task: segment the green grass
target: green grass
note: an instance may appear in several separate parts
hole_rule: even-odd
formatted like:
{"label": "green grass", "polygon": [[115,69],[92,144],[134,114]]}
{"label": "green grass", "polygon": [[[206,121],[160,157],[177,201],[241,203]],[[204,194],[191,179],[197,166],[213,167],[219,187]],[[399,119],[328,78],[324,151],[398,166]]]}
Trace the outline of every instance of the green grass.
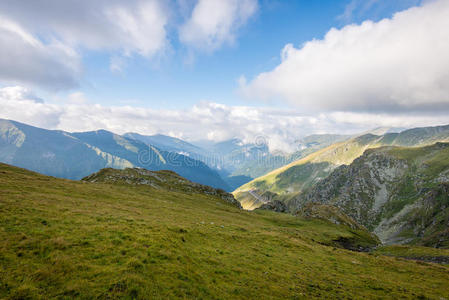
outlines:
{"label": "green grass", "polygon": [[378,248],[374,253],[377,254],[399,257],[414,259],[424,259],[428,258],[429,259],[435,257],[447,257],[449,262],[449,249],[440,249],[420,246],[400,245],[392,245],[390,246],[386,246]]}
{"label": "green grass", "polygon": [[358,239],[364,233],[318,220],[307,220],[289,215],[263,211],[249,212],[237,209],[219,198],[200,194],[153,189],[146,186],[134,186],[81,182],[57,179],[0,164],[0,298],[13,299],[83,298],[167,299],[176,298],[219,299],[255,299],[348,298],[352,299],[373,298],[407,299],[448,297],[449,268],[441,265],[402,260],[386,256],[354,252],[336,247],[335,239]]}
{"label": "green grass", "polygon": [[425,169],[423,175],[430,177],[432,177],[448,169],[449,169],[449,143],[438,143],[429,146],[414,148],[407,148],[401,147],[393,148],[389,151],[396,156],[401,159],[405,159],[412,164],[416,165],[425,164]]}

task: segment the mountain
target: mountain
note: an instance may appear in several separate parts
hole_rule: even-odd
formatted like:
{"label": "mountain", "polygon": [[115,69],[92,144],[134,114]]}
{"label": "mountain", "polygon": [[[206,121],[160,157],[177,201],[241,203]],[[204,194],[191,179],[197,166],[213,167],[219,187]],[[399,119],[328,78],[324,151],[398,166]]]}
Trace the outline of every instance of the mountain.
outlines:
{"label": "mountain", "polygon": [[327,177],[334,169],[341,165],[348,165],[363,154],[365,150],[387,145],[396,146],[419,146],[432,144],[439,141],[449,141],[449,125],[433,127],[416,128],[403,131],[399,133],[388,133],[381,135],[367,134],[336,143],[310,154],[305,157],[288,164],[254,180],[240,187],[233,192],[234,196],[241,202],[244,208],[252,209],[261,205],[266,201],[263,197],[264,193],[268,191],[273,194],[275,199],[283,201],[289,206],[289,202],[298,194],[312,186],[322,179]]}
{"label": "mountain", "polygon": [[148,145],[152,145],[156,147],[161,150],[169,152],[174,152],[197,159],[204,161],[200,158],[207,157],[208,153],[207,151],[199,147],[187,142],[180,139],[160,134],[148,136],[149,135],[143,135],[136,133],[127,133],[123,135],[124,137],[134,139],[142,142]]}
{"label": "mountain", "polygon": [[221,178],[217,172],[211,169],[204,163],[193,158],[174,152],[161,151],[157,148],[134,139],[124,137],[104,130],[90,132],[74,133],[72,135],[81,140],[97,147],[103,151],[116,154],[128,160],[135,166],[153,170],[161,170],[165,169],[174,171],[187,178],[192,181],[208,185],[226,190],[230,190],[228,186]]}
{"label": "mountain", "polygon": [[308,154],[342,140],[349,138],[350,136],[326,134],[308,136],[295,142],[296,147],[296,151],[292,153],[283,153],[279,151],[272,153],[269,149],[266,141],[262,139],[253,143],[245,143],[240,139],[235,138],[216,143],[210,142],[199,142],[200,147],[177,138],[161,135],[156,135],[148,136],[135,133],[127,133],[123,137],[134,139],[155,147],[161,150],[178,153],[203,162],[219,173],[228,186],[233,190],[257,177],[307,155]]}
{"label": "mountain", "polygon": [[53,176],[71,179],[79,179],[103,168],[108,167],[122,169],[128,167],[140,167],[155,170],[168,169],[178,173],[192,181],[228,190],[228,186],[215,171],[211,169],[204,163],[176,153],[163,151],[135,140],[131,139],[103,130],[79,133],[71,133],[55,130],[47,130],[8,120],[0,120],[0,161]]}
{"label": "mountain", "polygon": [[[309,154],[326,147],[332,144],[349,138],[350,137],[345,135],[325,134],[314,134],[298,140],[294,143],[297,150],[291,153],[283,153],[278,151],[270,152],[267,145],[264,144],[260,145],[248,144],[239,150],[232,152],[231,160],[234,159],[237,163],[233,172],[231,173],[234,175],[242,175],[255,178],[263,175],[269,172],[308,155]],[[241,158],[236,160],[235,157]]]}
{"label": "mountain", "polygon": [[78,179],[87,175],[104,167],[122,168],[134,166],[132,163],[125,159],[103,151],[98,148],[83,142],[66,132],[54,130],[47,130],[12,121],[4,120],[0,120],[0,161],[46,174],[52,176],[73,179]]}
{"label": "mountain", "polygon": [[327,134],[313,134],[315,135],[310,135],[300,139],[296,141],[297,152],[302,152],[306,150],[312,151],[310,153],[330,145],[348,139],[352,136],[347,135]]}
{"label": "mountain", "polygon": [[189,143],[180,139],[163,135],[151,135],[153,136],[142,135],[135,133],[128,133],[123,136],[125,137],[136,140],[163,150],[173,152],[187,156],[190,158],[203,162],[219,174],[227,186],[226,190],[231,191],[253,179],[252,177],[241,175],[232,175],[231,172],[233,166],[227,164],[226,155],[225,151],[212,152],[218,148],[214,148],[213,143],[209,145],[207,150]]}
{"label": "mountain", "polygon": [[349,165],[343,165],[334,170],[327,178],[320,181],[309,191],[300,195],[293,200],[298,209],[308,202],[334,205],[375,233],[386,244],[408,243],[429,245],[435,247],[449,247],[449,143],[437,143],[433,145],[422,147],[384,147],[366,150],[364,154]]}
{"label": "mountain", "polygon": [[307,155],[308,154],[342,140],[349,138],[350,136],[326,134],[320,135],[312,135],[296,141],[295,146],[297,150],[292,153],[276,151],[271,152],[266,141],[262,139],[253,143],[245,143],[239,139],[233,139],[213,144],[208,144],[207,149],[211,152],[210,156],[216,158],[216,166],[220,166],[220,172],[228,184],[236,188],[248,182],[254,178],[262,175]]}
{"label": "mountain", "polygon": [[[403,299],[439,299],[447,297],[448,270],[447,266],[394,258],[400,256],[422,260],[449,257],[449,251],[424,247],[379,248],[370,254],[346,250],[347,242],[362,245],[374,245],[378,242],[366,231],[320,220],[267,211],[247,212],[226,201],[219,195],[203,193],[201,189],[188,190],[189,183],[170,172],[145,172],[140,176],[141,169],[105,170],[85,181],[74,181],[46,176],[0,163],[0,299],[53,299],[57,298],[104,299],[332,299],[344,298],[363,299],[384,298]],[[146,179],[157,187],[145,184]]]}

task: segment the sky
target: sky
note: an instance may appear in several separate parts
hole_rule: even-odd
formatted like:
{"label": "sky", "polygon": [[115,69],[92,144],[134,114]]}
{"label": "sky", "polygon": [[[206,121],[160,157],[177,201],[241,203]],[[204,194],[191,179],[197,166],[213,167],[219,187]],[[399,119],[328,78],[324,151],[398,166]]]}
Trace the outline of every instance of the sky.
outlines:
{"label": "sky", "polygon": [[0,2],[0,118],[10,119],[49,129],[76,131],[106,129],[117,133],[136,132],[149,135],[159,133],[194,141],[201,140],[221,141],[237,137],[249,142],[263,135],[269,142],[270,149],[288,151],[294,141],[303,136],[315,133],[355,133],[378,127],[411,127],[449,124],[449,0],[177,0],[96,0],[18,0]]}

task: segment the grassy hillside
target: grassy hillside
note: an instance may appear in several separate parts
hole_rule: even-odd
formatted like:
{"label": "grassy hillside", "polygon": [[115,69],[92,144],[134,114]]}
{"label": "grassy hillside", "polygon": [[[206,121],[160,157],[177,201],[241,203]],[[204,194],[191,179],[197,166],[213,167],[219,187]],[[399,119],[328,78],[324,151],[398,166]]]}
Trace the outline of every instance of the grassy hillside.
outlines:
{"label": "grassy hillside", "polygon": [[194,191],[189,192],[154,188],[145,185],[80,182],[48,177],[0,163],[0,298],[13,299],[38,298],[123,298],[132,299],[205,298],[209,299],[352,298],[423,298],[440,299],[448,296],[449,270],[446,266],[398,259],[378,254],[360,253],[338,248],[337,240],[352,239],[367,244],[371,238],[364,232],[318,220],[307,220],[288,215],[266,211],[248,212],[237,208],[218,197]]}
{"label": "grassy hillside", "polygon": [[[255,179],[235,190],[233,194],[237,199],[243,203],[245,209],[250,209],[259,206],[261,202],[251,195],[259,194],[269,191],[278,194],[277,199],[287,203],[298,194],[311,187],[322,179],[326,177],[337,167],[341,165],[347,165],[353,162],[356,158],[361,156],[366,149],[376,148],[387,145],[396,146],[418,146],[429,145],[439,141],[449,141],[449,126],[444,126],[420,128],[416,128],[404,131],[400,133],[388,133],[384,135],[379,135],[367,134],[338,143],[317,151],[305,157],[273,171],[265,175]],[[250,195],[248,191],[253,191]]]}

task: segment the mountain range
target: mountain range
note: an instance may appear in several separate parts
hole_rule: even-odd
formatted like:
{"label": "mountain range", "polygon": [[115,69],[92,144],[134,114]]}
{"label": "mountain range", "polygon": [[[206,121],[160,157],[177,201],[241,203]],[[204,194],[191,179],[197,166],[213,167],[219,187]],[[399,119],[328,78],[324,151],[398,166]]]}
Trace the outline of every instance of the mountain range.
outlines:
{"label": "mountain range", "polygon": [[[449,247],[449,126],[438,126],[405,130],[399,133],[387,133],[383,135],[364,134],[317,151],[304,158],[269,173],[237,189],[234,194],[246,209],[273,207],[278,209],[284,205],[287,212],[301,214],[313,204],[325,205],[320,210],[329,220],[344,219],[339,216],[344,215],[376,234],[384,244],[416,244],[437,247]],[[317,216],[316,208],[312,207]]]}
{"label": "mountain range", "polygon": [[134,139],[168,152],[175,152],[203,162],[220,174],[220,175],[232,191],[233,190],[257,177],[307,155],[308,154],[337,142],[349,138],[349,136],[332,134],[310,135],[296,141],[294,147],[297,149],[291,153],[276,151],[270,151],[267,141],[263,138],[257,139],[252,143],[246,143],[240,139],[236,138],[215,143],[213,142],[198,142],[198,145],[192,144],[177,138],[161,135],[143,135],[135,133],[126,133],[125,137]]}
{"label": "mountain range", "polygon": [[8,163],[53,176],[71,179],[79,179],[102,168],[108,167],[122,169],[128,167],[139,167],[155,170],[165,169],[172,170],[193,181],[231,191],[259,176],[299,158],[306,154],[329,145],[338,140],[346,138],[346,136],[332,135],[314,135],[297,141],[298,149],[295,153],[271,153],[266,143],[257,144],[253,143],[245,143],[237,138],[217,143],[210,143],[203,148],[180,139],[163,135],[143,135],[135,133],[127,133],[123,135],[118,135],[105,130],[72,133],[58,130],[48,130],[9,120],[0,120],[0,162]]}
{"label": "mountain range", "polygon": [[[9,120],[0,120],[0,162],[0,185],[0,265],[2,272],[0,283],[0,298],[164,298],[296,298],[299,292],[305,298],[444,298],[447,293],[448,271],[445,265],[449,261],[449,126],[410,129],[397,133],[380,130],[356,136],[334,135],[313,135],[297,141],[298,150],[293,153],[271,153],[265,144],[246,144],[236,139],[215,144],[204,148],[172,137],[129,134],[121,136],[108,131],[70,132],[42,129]],[[265,171],[270,172],[240,187],[232,194],[227,193],[229,179]],[[281,168],[270,171],[275,164],[268,165],[261,157],[278,157]],[[220,157],[220,164],[213,164],[207,161],[210,154]],[[53,177],[28,171],[33,170]]]}
{"label": "mountain range", "polygon": [[230,189],[217,172],[202,162],[178,153],[161,150],[154,146],[146,144],[137,140],[122,136],[103,130],[87,132],[72,133],[56,130],[47,130],[8,120],[0,120],[0,162],[11,164],[48,175],[71,179],[80,179],[105,167],[116,168],[120,169],[134,167],[139,167],[154,170],[171,170],[176,172],[192,181],[227,190]]}
{"label": "mountain range", "polygon": [[[153,170],[170,170],[196,183],[226,190],[239,186],[232,194],[245,209],[254,209],[260,207],[277,211],[317,216],[321,214],[328,220],[346,220],[347,224],[359,224],[377,235],[384,244],[409,243],[445,247],[448,239],[449,210],[447,211],[449,172],[448,158],[449,126],[443,126],[408,129],[397,133],[382,129],[365,134],[356,136],[336,135],[312,135],[296,141],[298,150],[293,153],[270,153],[267,143],[247,144],[237,139],[211,144],[204,148],[176,138],[161,135],[147,136],[134,133],[119,135],[103,130],[84,132],[70,132],[43,129],[8,120],[0,120],[0,161],[52,176],[77,180],[105,168],[116,169]],[[252,176],[266,171],[268,173],[247,183]],[[277,164],[282,166],[270,172]],[[325,206],[307,206],[311,203]]]}
{"label": "mountain range", "polygon": [[276,199],[283,201],[288,205],[297,195],[310,188],[318,182],[328,176],[337,167],[343,165],[348,165],[363,154],[368,149],[384,146],[418,146],[429,145],[438,142],[442,142],[449,141],[449,125],[444,126],[430,127],[408,129],[399,133],[386,133],[382,135],[375,135],[370,133],[350,138],[341,142],[338,142],[314,152],[302,158],[257,178],[235,190],[234,195],[242,204],[244,208],[252,209],[257,207],[270,200]]}

